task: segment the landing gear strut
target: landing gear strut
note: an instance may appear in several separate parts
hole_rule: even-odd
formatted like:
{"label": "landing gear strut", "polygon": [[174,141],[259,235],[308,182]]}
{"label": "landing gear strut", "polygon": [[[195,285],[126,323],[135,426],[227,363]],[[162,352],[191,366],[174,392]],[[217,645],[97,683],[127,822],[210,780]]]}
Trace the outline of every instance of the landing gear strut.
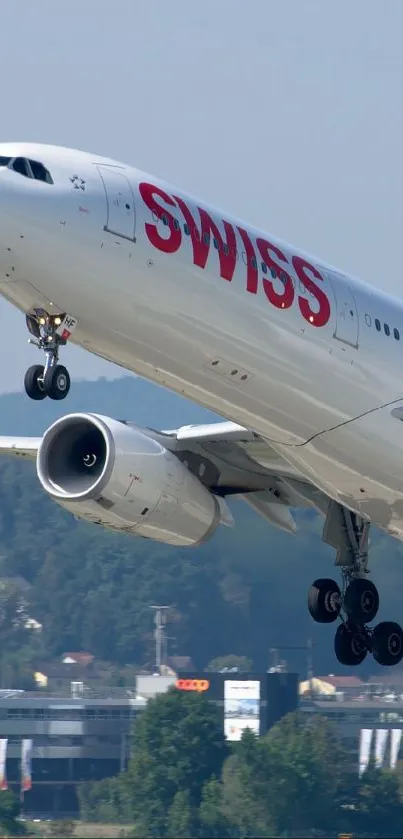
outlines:
{"label": "landing gear strut", "polygon": [[59,348],[65,345],[77,323],[76,319],[66,314],[52,315],[41,309],[36,309],[26,315],[27,328],[33,337],[28,340],[45,353],[45,365],[33,365],[26,372],[24,381],[25,391],[30,398],[38,401],[43,399],[47,396],[54,400],[60,400],[66,397],[70,388],[70,376],[65,366],[59,364]]}
{"label": "landing gear strut", "polygon": [[361,664],[369,651],[379,665],[395,665],[403,659],[403,631],[399,624],[392,622],[381,622],[374,629],[369,626],[375,619],[379,606],[379,595],[376,587],[366,576],[368,572],[368,541],[370,524],[360,517],[335,502],[330,501],[323,533],[323,540],[337,549],[336,565],[342,569],[342,583],[341,587],[332,579],[319,579],[314,582],[308,593],[308,608],[313,619],[319,623],[330,623],[342,618],[337,630],[334,644],[336,657],[340,663],[349,666]]}

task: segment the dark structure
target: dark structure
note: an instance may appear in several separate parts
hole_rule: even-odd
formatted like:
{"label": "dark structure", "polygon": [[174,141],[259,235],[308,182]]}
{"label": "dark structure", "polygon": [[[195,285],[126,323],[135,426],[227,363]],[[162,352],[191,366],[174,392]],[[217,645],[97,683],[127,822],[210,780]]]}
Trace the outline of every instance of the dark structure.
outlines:
{"label": "dark structure", "polygon": [[298,674],[286,672],[252,673],[245,674],[231,671],[216,673],[181,673],[176,682],[177,688],[183,690],[200,690],[210,699],[218,704],[222,713],[224,731],[229,740],[240,740],[243,729],[248,727],[258,735],[264,734],[285,715],[296,710],[299,703],[298,687],[299,683]]}

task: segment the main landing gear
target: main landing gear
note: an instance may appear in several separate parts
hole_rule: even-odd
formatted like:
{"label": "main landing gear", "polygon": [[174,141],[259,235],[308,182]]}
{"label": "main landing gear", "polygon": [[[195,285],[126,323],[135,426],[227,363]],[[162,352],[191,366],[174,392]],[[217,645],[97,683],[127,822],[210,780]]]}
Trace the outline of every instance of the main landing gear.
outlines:
{"label": "main landing gear", "polygon": [[323,533],[323,540],[337,549],[336,565],[341,568],[342,582],[340,587],[334,580],[325,578],[316,580],[308,591],[308,608],[313,619],[319,623],[332,623],[341,617],[341,622],[336,631],[334,643],[336,657],[341,664],[348,666],[358,665],[363,662],[368,652],[372,654],[376,662],[381,665],[395,665],[403,659],[403,631],[399,624],[388,621],[382,622],[373,628],[369,626],[375,619],[379,606],[379,596],[376,586],[367,578],[368,570],[368,549],[369,523],[335,502],[330,501]]}
{"label": "main landing gear", "polygon": [[45,352],[45,365],[33,365],[26,372],[24,381],[25,391],[30,398],[37,401],[41,400],[48,396],[54,400],[60,400],[66,397],[70,389],[70,376],[65,366],[59,364],[59,348],[65,345],[77,323],[76,319],[66,314],[51,315],[42,309],[35,309],[26,315],[27,328],[33,337],[28,341]]}

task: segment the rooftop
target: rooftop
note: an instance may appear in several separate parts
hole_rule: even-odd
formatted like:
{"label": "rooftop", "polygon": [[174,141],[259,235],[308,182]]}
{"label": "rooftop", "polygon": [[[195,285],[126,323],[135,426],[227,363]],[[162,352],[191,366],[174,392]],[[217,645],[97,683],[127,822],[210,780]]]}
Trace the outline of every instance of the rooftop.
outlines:
{"label": "rooftop", "polygon": [[360,688],[364,688],[364,682],[356,676],[336,676],[331,674],[326,676],[321,676],[315,677],[320,681],[328,683],[332,686],[337,690],[342,690]]}

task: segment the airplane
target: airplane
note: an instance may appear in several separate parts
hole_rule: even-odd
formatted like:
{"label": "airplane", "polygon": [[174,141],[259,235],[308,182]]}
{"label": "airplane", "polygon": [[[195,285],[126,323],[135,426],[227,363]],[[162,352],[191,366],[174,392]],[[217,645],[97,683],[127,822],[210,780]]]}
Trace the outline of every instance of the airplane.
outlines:
{"label": "airplane", "polygon": [[403,629],[394,620],[373,624],[379,608],[379,592],[369,577],[369,534],[371,523],[398,539],[403,540],[403,302],[156,177],[106,157],[56,146],[13,142],[0,144],[0,294],[25,314],[30,340],[40,350],[43,364],[33,364],[25,373],[25,392],[33,400],[63,400],[70,390],[70,376],[60,359],[67,340],[185,397],[224,417],[221,422],[163,430],[139,427],[131,420],[80,412],[63,415],[40,438],[1,436],[0,452],[34,460],[40,485],[53,500],[79,518],[116,530],[174,545],[195,546],[212,537],[219,525],[234,525],[226,499],[239,496],[273,525],[295,533],[294,507],[313,507],[324,517],[323,540],[335,548],[340,581],[325,577],[315,580],[308,592],[308,608],[314,622],[337,623],[334,644],[336,657],[343,666],[360,665],[369,653],[379,665],[395,665],[403,659]]}

